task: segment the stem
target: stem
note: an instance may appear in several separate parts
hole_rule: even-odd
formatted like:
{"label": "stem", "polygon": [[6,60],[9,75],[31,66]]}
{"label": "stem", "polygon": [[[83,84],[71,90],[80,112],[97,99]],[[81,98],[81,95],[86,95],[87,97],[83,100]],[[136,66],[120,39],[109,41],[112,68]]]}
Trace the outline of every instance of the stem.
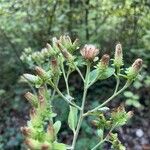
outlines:
{"label": "stem", "polygon": [[116,78],[116,83],[117,81],[116,86],[114,93],[116,93],[119,87],[120,81],[119,77],[117,75]]}
{"label": "stem", "polygon": [[53,84],[52,81],[49,81],[49,83],[56,91],[63,99],[71,105],[75,107],[80,110],[82,109],[74,103],[73,103],[65,97],[62,93],[58,88],[58,87]]}
{"label": "stem", "polygon": [[65,82],[67,91],[67,94],[70,95],[69,87],[68,82],[68,77],[69,75],[66,76],[63,63],[62,62],[62,67],[61,65],[63,75],[64,77]]}
{"label": "stem", "polygon": [[121,89],[117,92],[113,94],[113,95],[100,105],[93,109],[84,114],[84,116],[86,116],[91,113],[96,111],[100,108],[107,104],[109,102],[119,94],[124,91],[128,86],[129,88],[129,86],[131,83],[128,79],[125,85],[124,85],[122,89]]}
{"label": "stem", "polygon": [[96,146],[91,149],[91,150],[95,150],[103,143],[107,140],[107,138],[112,131],[113,131],[117,124],[113,125],[115,126],[112,126],[110,130],[104,139],[99,142]]}
{"label": "stem", "polygon": [[83,82],[85,82],[84,78],[79,68],[75,65],[75,67],[81,78],[82,78]]}
{"label": "stem", "polygon": [[90,63],[87,64],[86,78],[85,76],[84,90],[83,94],[82,103],[81,107],[80,114],[77,126],[76,130],[74,134],[72,145],[72,146],[71,150],[74,150],[77,139],[79,134],[79,130],[80,130],[83,119],[84,115],[83,117],[84,111],[85,103],[88,87],[89,74],[90,70]]}

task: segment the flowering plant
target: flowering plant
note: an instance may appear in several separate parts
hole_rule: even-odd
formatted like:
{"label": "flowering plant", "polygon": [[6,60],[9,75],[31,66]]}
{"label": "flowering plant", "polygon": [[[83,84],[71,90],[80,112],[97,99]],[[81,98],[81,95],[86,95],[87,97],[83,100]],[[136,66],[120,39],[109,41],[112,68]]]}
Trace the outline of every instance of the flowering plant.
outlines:
{"label": "flowering plant", "polygon": [[[114,133],[113,130],[125,124],[128,120],[133,115],[132,111],[126,112],[123,105],[110,111],[107,106],[108,102],[112,101],[113,99],[131,85],[131,84],[136,78],[142,66],[142,60],[138,58],[133,64],[132,66],[127,69],[123,69],[123,56],[122,47],[120,43],[116,44],[115,55],[110,64],[110,56],[107,54],[103,55],[99,61],[98,55],[100,50],[93,45],[85,45],[80,51],[80,56],[79,51],[78,40],[72,41],[69,36],[62,36],[58,39],[54,38],[53,39],[52,45],[48,44],[47,43],[46,48],[42,49],[41,52],[36,52],[32,53],[30,49],[26,49],[21,57],[21,59],[26,61],[33,66],[37,65],[35,69],[36,74],[24,74],[23,76],[26,81],[34,86],[38,89],[34,94],[29,92],[25,93],[25,98],[30,102],[33,107],[30,112],[30,119],[27,123],[27,126],[21,127],[21,130],[25,138],[25,142],[29,149],[34,150],[64,150],[68,149],[73,150],[75,149],[79,134],[82,123],[85,118],[89,116],[93,116],[96,118],[91,122],[96,126],[99,142],[91,150],[96,150],[100,146],[106,141],[111,143],[113,148],[119,150],[124,150],[125,148],[121,143],[118,138],[117,133]],[[95,82],[99,82],[112,76],[114,76],[116,80],[116,86],[112,95],[101,104],[85,112],[85,103],[88,91],[88,90]],[[59,95],[63,100],[67,102],[70,109],[68,116],[68,125],[72,131],[73,135],[73,139],[70,145],[63,143],[58,143],[58,134],[61,127],[61,120],[54,121],[56,116],[55,108],[53,108],[53,102]],[[72,72],[77,71],[81,78],[83,82],[84,88],[83,93],[82,100],[77,100],[74,96],[70,91],[70,85],[68,84],[68,80]],[[66,87],[66,91],[62,92],[59,88],[59,81],[61,76],[63,76],[65,83]],[[124,78],[126,80],[124,86],[120,88],[120,78]],[[86,67],[86,72],[85,74],[81,71],[80,67]],[[77,105],[77,101],[82,101],[81,106]],[[49,92],[49,88],[54,92],[51,93]],[[105,113],[109,111],[111,113]],[[46,65],[42,65],[46,63]]]}

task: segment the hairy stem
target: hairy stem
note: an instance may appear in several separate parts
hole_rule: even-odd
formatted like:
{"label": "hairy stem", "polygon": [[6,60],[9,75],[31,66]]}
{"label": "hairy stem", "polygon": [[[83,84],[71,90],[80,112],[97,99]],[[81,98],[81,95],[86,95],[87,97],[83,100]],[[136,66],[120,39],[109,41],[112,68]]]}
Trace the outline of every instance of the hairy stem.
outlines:
{"label": "hairy stem", "polygon": [[58,88],[58,87],[54,85],[50,80],[49,82],[51,83],[49,83],[56,91],[64,100],[72,106],[76,107],[77,109],[81,110],[81,108],[74,103],[67,99]]}
{"label": "hairy stem", "polygon": [[114,91],[114,94],[100,105],[93,109],[84,114],[84,116],[86,116],[91,113],[96,111],[107,104],[109,102],[118,95],[122,92],[128,87],[130,87],[128,86],[132,83],[129,81],[127,81],[125,85],[122,87],[124,88],[122,88],[117,92],[115,93]]}
{"label": "hairy stem", "polygon": [[117,124],[113,125],[115,126],[112,126],[110,130],[104,139],[100,141],[97,145],[96,145],[90,150],[95,150],[102,144],[106,141],[110,133],[113,131]]}
{"label": "hairy stem", "polygon": [[67,94],[70,95],[69,87],[68,82],[68,77],[69,75],[66,76],[65,69],[64,68],[64,64],[62,64],[62,68],[61,66],[62,70],[62,71],[64,78],[65,82],[67,91]]}
{"label": "hairy stem", "polygon": [[79,129],[80,130],[83,119],[84,110],[86,97],[88,88],[87,85],[88,87],[88,82],[89,78],[88,80],[89,76],[90,68],[90,63],[88,63],[87,65],[86,78],[85,76],[84,90],[83,94],[82,103],[81,107],[80,114],[77,126],[76,130],[74,134],[73,143],[72,141],[72,146],[71,150],[74,150],[79,133]]}

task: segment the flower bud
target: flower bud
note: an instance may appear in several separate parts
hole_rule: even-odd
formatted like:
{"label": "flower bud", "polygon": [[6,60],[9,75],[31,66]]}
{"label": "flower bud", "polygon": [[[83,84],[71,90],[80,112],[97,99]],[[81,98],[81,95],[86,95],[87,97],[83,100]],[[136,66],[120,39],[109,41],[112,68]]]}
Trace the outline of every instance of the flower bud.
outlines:
{"label": "flower bud", "polygon": [[116,45],[115,52],[114,61],[114,65],[118,68],[122,66],[123,64],[123,56],[122,49],[122,45],[120,43]]}
{"label": "flower bud", "polygon": [[50,56],[52,56],[56,55],[57,52],[55,51],[49,43],[46,44],[46,49],[47,49]]}
{"label": "flower bud", "polygon": [[39,80],[39,78],[37,76],[29,74],[23,74],[23,77],[29,81],[29,82],[33,83],[37,83]]}
{"label": "flower bud", "polygon": [[25,144],[32,150],[38,150],[39,148],[40,146],[41,148],[41,143],[37,140],[32,139],[30,138],[26,138],[25,140]]}
{"label": "flower bud", "polygon": [[51,67],[53,75],[56,75],[56,78],[58,74],[59,75],[61,73],[58,62],[56,58],[52,58],[51,63]]}
{"label": "flower bud", "polygon": [[83,47],[84,48],[80,50],[80,52],[83,57],[88,60],[93,60],[99,53],[99,49],[98,49],[93,45],[86,45]]}
{"label": "flower bud", "polygon": [[45,70],[40,67],[36,66],[35,69],[36,72],[38,76],[42,79],[47,79],[48,77],[48,76]]}
{"label": "flower bud", "polygon": [[57,45],[62,54],[66,60],[73,61],[74,59],[72,55],[68,52],[66,48],[62,47],[64,46],[62,45],[61,44],[58,40],[57,42]]}
{"label": "flower bud", "polygon": [[129,111],[127,114],[127,115],[129,119],[132,118],[133,114],[134,115],[133,111]]}
{"label": "flower bud", "polygon": [[133,80],[135,79],[142,67],[143,61],[143,60],[139,58],[135,60],[135,61],[129,69],[128,67],[127,73],[126,71],[128,79]]}
{"label": "flower bud", "polygon": [[103,55],[99,63],[99,65],[98,65],[101,70],[103,70],[107,69],[107,68],[109,64],[110,56],[106,54],[104,55]]}
{"label": "flower bud", "polygon": [[49,124],[47,129],[46,138],[47,140],[51,142],[55,141],[55,133],[54,128],[52,124]]}
{"label": "flower bud", "polygon": [[37,107],[37,103],[38,101],[37,96],[36,96],[33,94],[29,92],[28,92],[24,95],[25,97],[31,104],[33,106]]}
{"label": "flower bud", "polygon": [[21,127],[21,129],[20,129],[23,135],[26,136],[30,137],[32,132],[31,133],[31,129],[27,127]]}
{"label": "flower bud", "polygon": [[43,48],[41,51],[41,53],[44,57],[48,57],[49,56],[49,52],[47,48]]}
{"label": "flower bud", "polygon": [[51,150],[52,147],[50,143],[46,142],[45,143],[41,145],[41,150]]}

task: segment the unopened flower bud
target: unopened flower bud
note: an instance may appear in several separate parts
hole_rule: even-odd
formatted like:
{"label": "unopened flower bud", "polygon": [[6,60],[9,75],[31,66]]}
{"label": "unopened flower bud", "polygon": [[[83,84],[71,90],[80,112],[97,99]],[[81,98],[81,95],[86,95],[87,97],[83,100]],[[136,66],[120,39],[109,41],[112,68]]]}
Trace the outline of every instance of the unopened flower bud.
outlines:
{"label": "unopened flower bud", "polygon": [[46,47],[50,56],[52,56],[56,55],[57,52],[55,51],[49,43],[48,44],[47,42]]}
{"label": "unopened flower bud", "polygon": [[122,49],[122,45],[120,43],[116,45],[115,52],[114,61],[114,65],[119,68],[120,67],[123,65],[123,56]]}
{"label": "unopened flower bud", "polygon": [[139,58],[135,60],[135,61],[129,69],[128,67],[127,75],[128,79],[133,80],[135,79],[142,67],[143,61],[143,60]]}
{"label": "unopened flower bud", "polygon": [[37,103],[38,105],[37,101],[38,102],[37,96],[36,96],[33,94],[29,92],[28,92],[24,95],[25,97],[31,104],[33,106],[37,107]]}
{"label": "unopened flower bud", "polygon": [[60,68],[58,62],[56,58],[52,58],[51,63],[51,67],[53,75],[57,77],[57,75],[59,75],[61,73]]}
{"label": "unopened flower bud", "polygon": [[127,115],[129,119],[132,118],[133,114],[134,115],[133,111],[129,111],[127,114]]}
{"label": "unopened flower bud", "polygon": [[50,143],[46,142],[45,143],[41,145],[41,150],[51,150],[51,146],[52,147]]}
{"label": "unopened flower bud", "polygon": [[36,66],[35,69],[36,72],[38,76],[42,79],[47,79],[48,77],[48,76],[45,70],[40,67]]}
{"label": "unopened flower bud", "polygon": [[84,48],[80,50],[80,52],[83,57],[88,60],[93,60],[99,53],[99,49],[98,49],[93,45],[86,45],[83,47]]}
{"label": "unopened flower bud", "polygon": [[32,133],[30,128],[26,127],[21,127],[21,129],[20,129],[22,133],[24,136],[29,136],[27,137],[31,136],[31,132]]}
{"label": "unopened flower bud", "polygon": [[48,57],[49,56],[49,52],[47,48],[43,48],[41,51],[41,53],[44,57]]}
{"label": "unopened flower bud", "polygon": [[23,74],[23,77],[29,81],[29,82],[33,83],[37,83],[39,80],[39,78],[37,76],[29,74]]}
{"label": "unopened flower bud", "polygon": [[98,66],[100,66],[98,67],[102,70],[108,69],[107,68],[109,64],[110,56],[106,54],[104,55],[103,55]]}
{"label": "unopened flower bud", "polygon": [[57,45],[62,54],[66,60],[73,61],[74,59],[72,55],[67,51],[67,49],[63,47],[59,41],[57,41]]}
{"label": "unopened flower bud", "polygon": [[25,143],[30,149],[34,150],[38,150],[39,148],[40,146],[41,148],[41,144],[38,140],[30,139],[32,138],[27,138],[25,139]]}
{"label": "unopened flower bud", "polygon": [[54,128],[52,124],[49,124],[47,129],[46,138],[47,140],[51,142],[55,141],[55,133]]}

